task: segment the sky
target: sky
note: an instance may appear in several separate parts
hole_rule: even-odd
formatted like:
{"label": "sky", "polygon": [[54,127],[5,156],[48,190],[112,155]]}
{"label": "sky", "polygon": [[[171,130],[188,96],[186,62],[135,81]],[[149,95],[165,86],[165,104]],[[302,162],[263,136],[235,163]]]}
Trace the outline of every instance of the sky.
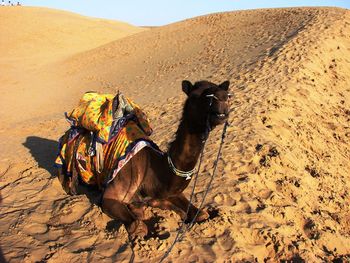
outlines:
{"label": "sky", "polygon": [[134,25],[141,26],[159,26],[183,20],[188,18],[211,13],[227,11],[277,7],[308,6],[334,6],[346,8],[350,8],[350,0],[335,0],[331,1],[327,0],[269,0],[182,0],[10,0],[14,2],[20,1],[21,4],[28,6],[39,6],[65,10],[91,17],[105,18],[127,22]]}

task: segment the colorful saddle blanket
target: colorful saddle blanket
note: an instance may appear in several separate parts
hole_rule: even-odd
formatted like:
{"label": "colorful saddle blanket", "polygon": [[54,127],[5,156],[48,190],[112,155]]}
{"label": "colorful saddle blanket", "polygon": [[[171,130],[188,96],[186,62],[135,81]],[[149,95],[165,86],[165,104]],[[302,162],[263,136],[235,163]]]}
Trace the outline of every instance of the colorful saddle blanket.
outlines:
{"label": "colorful saddle blanket", "polygon": [[118,132],[118,128],[124,125],[127,120],[132,119],[136,120],[140,127],[147,136],[151,135],[153,131],[149,123],[149,121],[146,115],[136,103],[119,93],[116,96],[111,94],[99,94],[95,92],[89,92],[84,94],[77,107],[67,114],[66,115],[67,119],[71,124],[73,126],[84,128],[95,133],[102,143],[106,143]]}
{"label": "colorful saddle blanket", "polygon": [[121,94],[114,96],[110,94],[101,94],[90,92],[84,95],[77,108],[73,109],[70,113],[66,114],[67,120],[71,124],[71,128],[61,137],[58,156],[55,163],[57,167],[61,167],[66,176],[72,176],[74,169],[80,177],[83,182],[90,185],[96,185],[101,188],[113,180],[119,171],[138,151],[147,146],[161,153],[158,147],[148,137],[153,132],[146,115],[139,106]]}

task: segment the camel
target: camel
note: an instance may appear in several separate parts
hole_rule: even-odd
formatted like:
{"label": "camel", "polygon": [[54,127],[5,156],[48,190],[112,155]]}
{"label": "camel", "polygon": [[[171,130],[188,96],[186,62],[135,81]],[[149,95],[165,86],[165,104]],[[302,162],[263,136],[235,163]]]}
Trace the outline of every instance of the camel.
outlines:
{"label": "camel", "polygon": [[[209,218],[208,212],[204,210],[199,211],[194,205],[190,204],[183,192],[189,184],[205,141],[211,130],[227,121],[229,113],[229,80],[218,85],[207,81],[200,81],[193,84],[185,79],[182,83],[182,90],[187,96],[183,109],[182,117],[174,139],[169,145],[168,151],[162,154],[149,147],[143,148],[120,170],[118,174],[105,188],[103,192],[101,205],[103,212],[113,218],[121,221],[125,226],[131,238],[142,237],[148,235],[148,229],[144,221],[144,211],[147,206],[173,210],[180,216],[182,220],[191,221],[198,212],[195,222],[202,222]],[[63,176],[59,173],[60,182],[64,185]]]}

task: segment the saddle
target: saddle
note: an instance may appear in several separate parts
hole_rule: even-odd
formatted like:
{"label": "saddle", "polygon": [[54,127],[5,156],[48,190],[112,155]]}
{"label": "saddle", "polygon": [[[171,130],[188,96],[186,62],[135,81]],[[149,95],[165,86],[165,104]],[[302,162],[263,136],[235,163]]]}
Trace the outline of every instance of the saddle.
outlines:
{"label": "saddle", "polygon": [[114,179],[121,168],[139,151],[145,147],[150,147],[159,152],[161,152],[158,147],[149,137],[153,131],[146,115],[137,104],[119,92],[116,96],[109,94],[101,94],[94,92],[89,92],[84,94],[77,107],[70,112],[65,114],[66,118],[70,125],[70,129],[59,139],[59,153],[55,162],[55,166],[61,169],[67,183],[65,190],[71,194],[76,194],[76,188],[77,184],[82,183],[89,185],[94,185],[101,189]]}

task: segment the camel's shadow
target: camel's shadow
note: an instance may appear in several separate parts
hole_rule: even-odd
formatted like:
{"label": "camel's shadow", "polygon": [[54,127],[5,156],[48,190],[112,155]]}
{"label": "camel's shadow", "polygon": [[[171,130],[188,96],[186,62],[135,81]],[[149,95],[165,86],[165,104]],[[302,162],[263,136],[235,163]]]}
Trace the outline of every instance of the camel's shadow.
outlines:
{"label": "camel's shadow", "polygon": [[43,168],[48,171],[51,175],[55,174],[54,160],[58,151],[58,142],[50,139],[42,138],[35,136],[29,136],[23,144],[28,149],[40,168]]}
{"label": "camel's shadow", "polygon": [[[29,136],[23,144],[27,148],[29,149],[31,154],[37,163],[39,167],[45,169],[50,173],[52,177],[57,177],[57,169],[54,165],[55,159],[58,153],[58,141],[48,139],[35,136]],[[87,196],[87,197],[92,204],[100,205],[101,197],[101,192],[93,187],[86,186],[82,184],[79,187],[79,193]]]}
{"label": "camel's shadow", "polygon": [[3,254],[1,247],[0,248],[0,262],[2,263],[6,263],[7,262]]}

